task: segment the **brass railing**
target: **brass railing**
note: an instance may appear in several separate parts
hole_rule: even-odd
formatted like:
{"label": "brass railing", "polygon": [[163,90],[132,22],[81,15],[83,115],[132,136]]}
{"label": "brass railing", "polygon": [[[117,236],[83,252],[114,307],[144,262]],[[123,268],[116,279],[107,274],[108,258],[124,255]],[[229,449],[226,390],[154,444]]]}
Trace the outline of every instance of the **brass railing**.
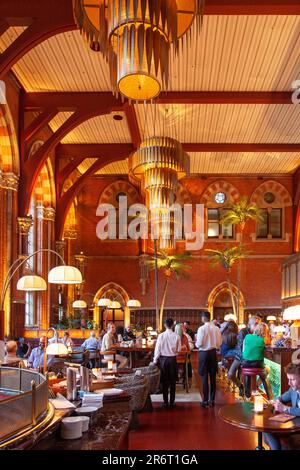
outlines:
{"label": "brass railing", "polygon": [[19,368],[5,367],[0,367],[0,392],[11,396],[0,400],[0,446],[7,440],[31,429],[47,414],[49,408],[48,391],[48,383],[45,377],[37,372],[27,370]]}

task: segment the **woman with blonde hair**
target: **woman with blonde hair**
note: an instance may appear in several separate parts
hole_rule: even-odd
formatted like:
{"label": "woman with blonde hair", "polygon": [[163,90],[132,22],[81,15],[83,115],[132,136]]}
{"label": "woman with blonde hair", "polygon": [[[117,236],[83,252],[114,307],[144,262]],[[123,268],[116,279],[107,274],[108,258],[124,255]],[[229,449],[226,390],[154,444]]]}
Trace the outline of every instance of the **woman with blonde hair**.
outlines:
{"label": "woman with blonde hair", "polygon": [[[253,334],[248,334],[245,338],[243,347],[242,358],[242,368],[264,368],[264,352],[266,347],[265,344],[265,338],[267,330],[267,325],[264,323],[258,323],[254,329]],[[245,393],[247,398],[251,397],[250,382],[250,377],[246,375],[245,380]],[[269,397],[269,389],[266,382],[263,381],[266,392]]]}

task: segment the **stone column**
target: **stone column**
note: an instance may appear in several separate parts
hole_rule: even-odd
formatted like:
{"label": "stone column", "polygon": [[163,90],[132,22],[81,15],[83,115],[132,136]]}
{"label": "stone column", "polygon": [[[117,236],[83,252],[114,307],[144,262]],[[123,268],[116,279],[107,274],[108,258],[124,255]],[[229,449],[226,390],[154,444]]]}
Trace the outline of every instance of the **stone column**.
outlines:
{"label": "stone column", "polygon": [[[45,208],[42,204],[36,207],[37,227],[37,249],[51,249],[54,231],[55,209],[49,207]],[[37,297],[37,314],[39,327],[43,330],[49,329],[50,323],[50,316],[51,294],[51,285],[48,284],[47,291],[41,293]],[[43,277],[47,283],[48,273],[51,268],[51,252],[42,252],[37,255],[37,273]]]}
{"label": "stone column", "polygon": [[[0,233],[0,285],[2,286],[7,273],[17,253],[15,244],[14,243],[14,235],[16,231],[15,222],[15,218],[17,214],[17,194],[19,177],[13,173],[4,173],[0,172],[0,218],[1,222]],[[0,339],[5,335],[11,335],[11,292],[14,284],[12,282],[5,297],[4,308],[5,314],[0,312]]]}

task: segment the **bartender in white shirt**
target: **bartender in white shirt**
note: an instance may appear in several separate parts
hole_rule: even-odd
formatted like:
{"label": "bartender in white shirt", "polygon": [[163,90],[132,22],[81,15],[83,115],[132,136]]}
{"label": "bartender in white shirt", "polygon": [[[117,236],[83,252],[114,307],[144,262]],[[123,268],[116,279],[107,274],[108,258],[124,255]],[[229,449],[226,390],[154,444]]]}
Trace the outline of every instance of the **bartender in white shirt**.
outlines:
{"label": "bartender in white shirt", "polygon": [[[201,318],[204,326],[199,327],[197,334],[196,348],[199,348],[199,356],[198,371],[200,376],[201,376],[203,388],[203,400],[201,404],[202,408],[207,408],[209,406],[214,406],[216,388],[217,360],[217,349],[219,349],[222,343],[222,336],[219,328],[214,323],[210,322],[210,312],[202,312]],[[210,380],[210,387],[209,384],[209,378]]]}
{"label": "bartender in white shirt", "polygon": [[[161,372],[161,379],[163,391],[163,396],[164,402],[163,407],[168,408],[168,407],[172,408],[175,404],[176,384],[178,376],[178,370],[176,357],[181,349],[181,339],[172,329],[174,323],[173,319],[169,318],[165,322],[166,331],[159,335],[156,344],[154,355],[154,364],[159,364]],[[170,391],[170,402],[169,399],[169,389]]]}

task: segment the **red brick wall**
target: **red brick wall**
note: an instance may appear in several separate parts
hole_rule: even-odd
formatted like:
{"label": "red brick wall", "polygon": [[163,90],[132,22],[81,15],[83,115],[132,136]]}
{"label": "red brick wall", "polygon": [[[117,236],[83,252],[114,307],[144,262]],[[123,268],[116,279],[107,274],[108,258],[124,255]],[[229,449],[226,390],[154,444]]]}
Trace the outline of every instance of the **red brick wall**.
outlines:
{"label": "red brick wall", "polygon": [[[95,294],[103,285],[109,282],[115,282],[124,288],[131,297],[140,299],[144,308],[154,308],[154,286],[153,273],[145,296],[141,295],[140,276],[140,270],[138,262],[139,246],[137,242],[127,241],[101,242],[96,236],[96,226],[99,219],[96,215],[97,202],[103,189],[112,182],[114,178],[90,178],[80,195],[77,216],[78,239],[72,242],[71,252],[73,255],[82,251],[89,259],[86,271],[86,282],[84,288],[85,293]],[[289,242],[252,242],[250,234],[255,232],[255,223],[249,223],[244,234],[244,243],[247,243],[247,248],[255,256],[243,261],[241,285],[247,308],[252,307],[269,307],[280,306],[281,280],[281,265],[284,258],[292,253],[292,236]],[[218,242],[206,242],[203,249],[192,254],[196,256],[192,261],[193,268],[188,280],[171,281],[166,303],[166,307],[173,307],[198,308],[205,307],[211,290],[220,283],[225,281],[224,271],[220,268],[211,269],[204,249],[209,248],[221,248],[225,244]],[[207,187],[218,178],[209,176],[207,179],[195,178],[185,179],[184,186],[190,191],[194,203],[200,202],[200,196]],[[255,177],[242,178],[232,177],[222,178],[236,186],[241,195],[250,195],[263,181]],[[284,232],[292,234],[293,230],[293,207],[288,207],[285,211],[285,225]],[[293,195],[293,177],[285,177],[277,179]],[[162,295],[164,276],[160,275],[160,295]],[[236,270],[232,271],[232,280],[236,283]]]}

